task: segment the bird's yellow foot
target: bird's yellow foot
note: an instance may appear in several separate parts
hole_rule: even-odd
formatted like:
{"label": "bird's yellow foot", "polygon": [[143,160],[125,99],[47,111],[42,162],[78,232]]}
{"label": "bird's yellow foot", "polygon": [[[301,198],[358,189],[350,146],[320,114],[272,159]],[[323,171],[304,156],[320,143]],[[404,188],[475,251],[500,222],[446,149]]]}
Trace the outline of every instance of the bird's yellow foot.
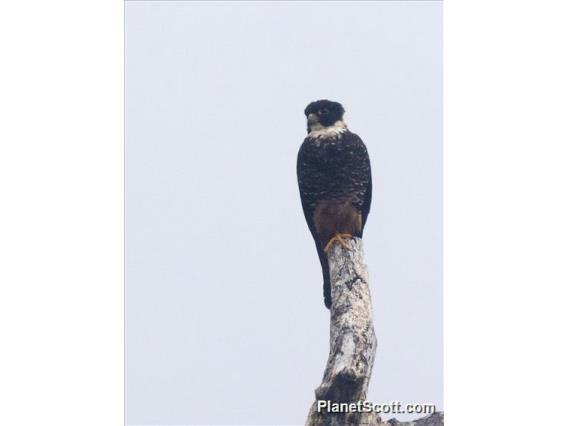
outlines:
{"label": "bird's yellow foot", "polygon": [[346,233],[336,233],[329,241],[326,245],[324,249],[325,252],[328,253],[332,246],[335,241],[338,241],[344,248],[348,248],[347,242],[346,242],[345,238],[349,239],[353,237],[352,234]]}

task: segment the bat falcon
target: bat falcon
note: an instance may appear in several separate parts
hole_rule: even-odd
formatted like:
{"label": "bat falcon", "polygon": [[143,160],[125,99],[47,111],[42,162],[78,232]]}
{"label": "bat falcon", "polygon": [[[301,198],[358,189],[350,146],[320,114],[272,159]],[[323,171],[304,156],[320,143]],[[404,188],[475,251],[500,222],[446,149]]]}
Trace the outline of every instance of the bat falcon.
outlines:
{"label": "bat falcon", "polygon": [[343,118],[345,110],[340,103],[327,100],[319,100],[309,104],[304,111],[307,121],[307,135],[299,150],[297,160],[297,176],[303,212],[316,246],[323,274],[324,305],[329,309],[331,305],[331,296],[330,275],[327,254],[335,242],[346,246],[346,240],[352,237],[362,237],[364,228],[371,205],[372,185],[370,159],[365,145],[359,136],[349,130]]}

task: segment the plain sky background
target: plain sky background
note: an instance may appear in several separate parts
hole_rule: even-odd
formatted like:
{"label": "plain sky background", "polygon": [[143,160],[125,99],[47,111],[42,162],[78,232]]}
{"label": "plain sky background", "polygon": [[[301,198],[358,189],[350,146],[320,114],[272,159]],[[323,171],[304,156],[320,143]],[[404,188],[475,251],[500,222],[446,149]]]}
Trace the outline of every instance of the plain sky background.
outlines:
{"label": "plain sky background", "polygon": [[297,151],[305,135],[304,107],[312,100],[327,98],[344,103],[348,126],[365,140],[371,158],[374,184],[373,202],[364,237],[374,308],[375,328],[379,343],[368,399],[377,402],[429,402],[442,409],[442,57],[442,2],[262,2],[126,2],[125,116],[126,136],[126,268],[125,383],[126,424],[303,424],[324,370],[329,348],[329,313],[323,304],[321,271],[315,248],[302,214],[295,173]]}

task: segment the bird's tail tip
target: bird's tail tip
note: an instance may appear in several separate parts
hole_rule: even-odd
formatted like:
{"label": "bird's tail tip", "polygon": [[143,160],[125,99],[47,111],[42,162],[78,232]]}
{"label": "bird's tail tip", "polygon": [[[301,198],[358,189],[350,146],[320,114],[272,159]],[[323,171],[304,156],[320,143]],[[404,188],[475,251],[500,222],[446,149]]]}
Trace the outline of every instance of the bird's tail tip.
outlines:
{"label": "bird's tail tip", "polygon": [[324,283],[324,303],[327,309],[331,309],[331,288],[329,280],[325,280]]}

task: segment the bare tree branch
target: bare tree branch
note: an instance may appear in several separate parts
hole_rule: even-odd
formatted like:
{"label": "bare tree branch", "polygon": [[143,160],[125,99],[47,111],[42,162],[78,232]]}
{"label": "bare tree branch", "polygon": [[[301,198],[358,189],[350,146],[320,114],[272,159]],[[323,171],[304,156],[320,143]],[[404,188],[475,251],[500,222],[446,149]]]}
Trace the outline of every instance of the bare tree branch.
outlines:
{"label": "bare tree branch", "polygon": [[330,312],[330,352],[322,383],[315,391],[316,401],[311,408],[306,425],[333,425],[344,426],[350,424],[356,425],[369,422],[367,413],[333,413],[318,409],[318,401],[347,402],[356,402],[365,400],[372,371],[377,344],[373,326],[371,301],[368,283],[368,273],[364,261],[362,240],[358,238],[350,238],[346,248],[336,242],[328,254],[331,279],[332,305]]}
{"label": "bare tree branch", "polygon": [[398,422],[395,418],[384,423],[376,413],[350,411],[340,413],[327,410],[323,403],[355,403],[366,400],[368,387],[372,372],[377,345],[377,340],[374,332],[372,307],[368,281],[368,274],[364,259],[362,239],[350,238],[346,248],[336,242],[328,254],[331,279],[332,304],[330,312],[330,351],[322,382],[315,392],[316,400],[311,408],[305,426],[443,426],[443,413],[436,413],[425,418],[409,422]]}

